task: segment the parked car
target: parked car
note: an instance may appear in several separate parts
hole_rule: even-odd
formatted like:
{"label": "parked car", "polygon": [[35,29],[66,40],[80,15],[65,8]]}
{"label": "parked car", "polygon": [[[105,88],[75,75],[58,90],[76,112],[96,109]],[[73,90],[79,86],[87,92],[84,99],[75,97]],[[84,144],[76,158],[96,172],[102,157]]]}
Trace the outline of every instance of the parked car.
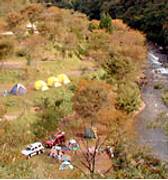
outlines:
{"label": "parked car", "polygon": [[28,145],[25,149],[20,152],[28,158],[30,158],[34,155],[37,155],[44,152],[44,145],[43,147],[42,143],[38,142],[35,142],[35,143]]}
{"label": "parked car", "polygon": [[65,143],[65,133],[60,131],[60,132],[57,133],[52,137],[48,140],[44,142],[43,143],[45,147],[50,148],[51,148],[56,145],[63,145],[61,144]]}

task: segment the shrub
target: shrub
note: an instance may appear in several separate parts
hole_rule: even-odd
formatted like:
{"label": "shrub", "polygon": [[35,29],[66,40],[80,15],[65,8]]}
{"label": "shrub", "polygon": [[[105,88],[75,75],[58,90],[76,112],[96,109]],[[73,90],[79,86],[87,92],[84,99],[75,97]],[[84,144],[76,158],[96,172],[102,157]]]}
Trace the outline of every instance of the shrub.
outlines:
{"label": "shrub", "polygon": [[162,99],[166,106],[167,105],[168,107],[168,90],[166,90],[162,95]]}
{"label": "shrub", "polygon": [[117,55],[115,55],[112,53],[110,53],[110,55],[108,59],[104,62],[102,66],[103,66],[104,69],[107,73],[107,79],[115,78],[115,79],[119,80],[126,79],[127,75],[131,73],[133,70],[133,66],[131,60],[127,58],[123,58]]}
{"label": "shrub", "polygon": [[41,108],[39,115],[38,114],[39,119],[33,124],[33,131],[36,137],[40,138],[44,138],[49,132],[54,131],[57,127],[59,121],[63,116],[64,115],[61,109],[60,110],[60,106],[63,101],[64,100],[58,100],[50,101],[50,99],[48,98],[42,98],[40,104],[37,105]]}
{"label": "shrub", "polygon": [[109,32],[112,32],[112,28],[113,30],[112,25],[112,19],[110,15],[108,14],[104,14],[104,12],[101,16],[100,23],[99,25],[100,29],[106,29],[108,33]]}
{"label": "shrub", "polygon": [[127,112],[128,113],[132,112],[136,110],[138,110],[138,109],[140,105],[141,100],[140,97],[140,91],[137,85],[138,84],[132,83],[128,83],[127,81],[127,83],[119,85],[118,95],[117,102],[117,106],[121,109]]}
{"label": "shrub", "polygon": [[88,74],[87,73],[86,79],[93,80],[104,80],[106,76],[106,71],[102,70],[104,69],[100,69],[92,73]]}
{"label": "shrub", "polygon": [[91,22],[90,24],[89,22],[88,30],[92,32],[94,30],[99,29],[99,25],[93,22]]}
{"label": "shrub", "polygon": [[154,89],[158,89],[159,90],[163,88],[163,84],[159,83],[158,83],[154,85]]}

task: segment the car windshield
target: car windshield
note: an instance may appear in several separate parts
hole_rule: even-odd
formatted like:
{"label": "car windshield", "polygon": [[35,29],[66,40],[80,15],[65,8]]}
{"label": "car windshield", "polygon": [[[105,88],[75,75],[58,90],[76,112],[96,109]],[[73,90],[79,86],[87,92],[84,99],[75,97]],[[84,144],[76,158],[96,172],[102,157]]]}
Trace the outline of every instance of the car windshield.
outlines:
{"label": "car windshield", "polygon": [[54,140],[54,135],[51,135],[51,137],[50,135],[48,139],[50,140]]}
{"label": "car windshield", "polygon": [[28,150],[28,151],[32,149],[29,147],[27,147],[26,150]]}

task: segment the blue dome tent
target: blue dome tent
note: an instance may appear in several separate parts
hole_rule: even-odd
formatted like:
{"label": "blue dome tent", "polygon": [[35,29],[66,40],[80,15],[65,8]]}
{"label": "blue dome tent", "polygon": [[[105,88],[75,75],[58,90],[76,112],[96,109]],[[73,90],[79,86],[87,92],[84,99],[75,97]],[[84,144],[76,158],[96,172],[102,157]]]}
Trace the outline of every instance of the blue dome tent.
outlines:
{"label": "blue dome tent", "polygon": [[27,90],[22,84],[17,84],[13,86],[13,87],[9,92],[9,94],[16,95],[22,95],[26,94]]}

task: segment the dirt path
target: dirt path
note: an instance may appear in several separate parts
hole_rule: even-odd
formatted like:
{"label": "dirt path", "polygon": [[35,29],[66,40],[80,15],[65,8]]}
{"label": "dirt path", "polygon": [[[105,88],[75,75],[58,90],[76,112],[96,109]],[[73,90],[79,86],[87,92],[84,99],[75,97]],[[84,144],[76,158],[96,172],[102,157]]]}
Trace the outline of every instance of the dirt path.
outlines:
{"label": "dirt path", "polygon": [[25,66],[25,62],[18,62],[10,61],[6,61],[8,62],[0,63],[0,66],[3,66],[4,69],[21,69]]}
{"label": "dirt path", "polygon": [[[142,92],[142,96],[144,101],[146,105],[145,109],[139,114],[137,122],[136,127],[138,131],[140,144],[147,145],[152,148],[154,155],[158,156],[160,159],[164,160],[168,158],[168,136],[166,136],[163,130],[159,128],[151,129],[153,128],[148,128],[147,125],[154,120],[156,120],[157,116],[162,112],[168,112],[168,108],[164,105],[161,99],[161,93],[160,91],[153,88],[155,83],[160,82],[164,84],[164,85],[168,84],[168,75],[159,74],[154,72],[154,70],[158,68],[157,66],[158,64],[152,62],[151,56],[149,56],[148,59],[149,61],[148,66],[146,70],[146,75],[148,79],[148,84],[143,88]],[[165,61],[167,57],[159,53],[161,52],[156,51],[153,47],[149,46],[149,53],[151,53],[158,57],[160,62],[165,62]]]}

